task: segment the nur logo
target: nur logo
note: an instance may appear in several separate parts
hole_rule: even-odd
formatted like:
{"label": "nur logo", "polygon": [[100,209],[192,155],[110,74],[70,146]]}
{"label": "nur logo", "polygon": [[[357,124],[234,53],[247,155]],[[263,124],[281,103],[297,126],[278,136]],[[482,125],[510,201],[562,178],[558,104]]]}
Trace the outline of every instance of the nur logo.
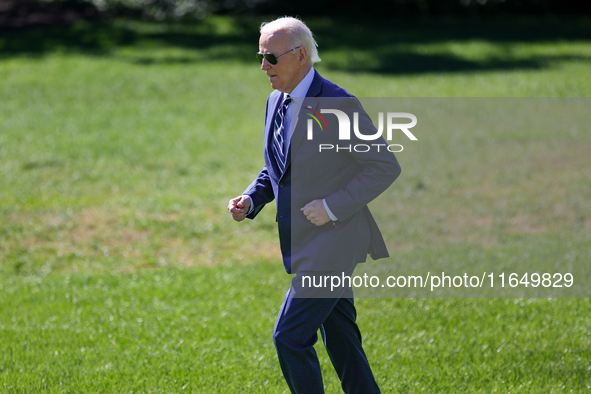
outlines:
{"label": "nur logo", "polygon": [[[340,141],[347,141],[351,140],[351,122],[348,114],[343,111],[335,109],[321,109],[320,113],[308,106],[309,113],[307,114],[312,118],[307,120],[307,140],[313,140],[314,128],[314,120],[317,123],[321,131],[328,130],[327,122],[321,114],[332,114],[337,117],[339,128],[338,132]],[[418,139],[408,130],[417,125],[417,120],[416,116],[410,113],[398,112],[387,112],[386,138],[389,142],[393,139],[393,130],[400,130],[411,140],[415,141]],[[336,149],[336,151],[345,150],[359,152],[368,152],[373,145],[379,151],[380,147],[387,146],[387,149],[392,152],[401,152],[403,149],[402,145],[396,144],[387,145],[385,144],[359,144],[344,146],[328,144],[319,144],[319,151]],[[362,134],[359,129],[359,112],[353,112],[353,133],[359,140],[368,141],[373,141],[379,139],[382,135],[384,128],[384,112],[378,112],[378,128],[374,134]],[[394,119],[399,119],[401,118],[409,119],[410,123],[394,123]],[[398,150],[391,150],[394,146]]]}

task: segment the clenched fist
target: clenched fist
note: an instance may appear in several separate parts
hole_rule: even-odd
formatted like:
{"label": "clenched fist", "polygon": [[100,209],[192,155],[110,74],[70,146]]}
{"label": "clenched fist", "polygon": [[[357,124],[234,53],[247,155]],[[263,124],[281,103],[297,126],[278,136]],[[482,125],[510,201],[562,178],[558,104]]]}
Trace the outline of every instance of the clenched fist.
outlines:
{"label": "clenched fist", "polygon": [[318,226],[324,225],[331,220],[327,213],[322,200],[313,200],[313,201],[305,205],[301,210],[310,222]]}
{"label": "clenched fist", "polygon": [[251,202],[250,198],[246,195],[242,195],[230,200],[228,206],[228,210],[232,216],[234,220],[239,222],[244,220],[251,207]]}

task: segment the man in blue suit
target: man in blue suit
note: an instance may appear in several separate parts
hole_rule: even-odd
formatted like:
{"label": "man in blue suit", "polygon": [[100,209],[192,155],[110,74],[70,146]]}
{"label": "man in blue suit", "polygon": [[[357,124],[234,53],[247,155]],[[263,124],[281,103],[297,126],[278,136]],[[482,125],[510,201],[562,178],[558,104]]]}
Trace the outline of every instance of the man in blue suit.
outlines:
{"label": "man in blue suit", "polygon": [[[287,16],[261,26],[258,58],[274,90],[267,99],[264,152],[265,165],[257,177],[242,195],[230,200],[228,208],[234,220],[254,219],[266,203],[276,201],[280,246],[286,271],[294,275],[277,320],[273,336],[282,372],[292,393],[324,393],[319,363],[314,348],[319,330],[345,393],[380,393],[362,346],[361,335],[356,323],[356,314],[350,283],[334,289],[313,287],[304,278],[322,278],[328,276],[350,276],[358,263],[364,263],[369,253],[373,259],[388,257],[386,246],[367,204],[387,189],[400,173],[400,167],[393,153],[388,150],[385,140],[380,136],[370,145],[355,132],[347,141],[338,140],[340,123],[337,116],[327,115],[321,118],[327,130],[317,130],[311,135],[305,112],[335,114],[334,109],[355,117],[357,130],[366,136],[376,135],[376,129],[356,98],[343,89],[320,76],[313,68],[313,63],[319,61],[316,45],[311,32],[303,22]],[[361,143],[364,149],[355,149]]]}

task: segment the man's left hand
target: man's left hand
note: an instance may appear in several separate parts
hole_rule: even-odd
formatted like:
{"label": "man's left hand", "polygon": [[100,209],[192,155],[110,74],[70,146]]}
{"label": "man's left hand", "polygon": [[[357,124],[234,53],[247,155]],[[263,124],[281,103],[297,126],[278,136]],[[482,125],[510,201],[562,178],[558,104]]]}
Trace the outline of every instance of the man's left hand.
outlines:
{"label": "man's left hand", "polygon": [[331,220],[326,211],[322,200],[314,200],[304,206],[301,210],[310,222],[318,226],[324,225]]}

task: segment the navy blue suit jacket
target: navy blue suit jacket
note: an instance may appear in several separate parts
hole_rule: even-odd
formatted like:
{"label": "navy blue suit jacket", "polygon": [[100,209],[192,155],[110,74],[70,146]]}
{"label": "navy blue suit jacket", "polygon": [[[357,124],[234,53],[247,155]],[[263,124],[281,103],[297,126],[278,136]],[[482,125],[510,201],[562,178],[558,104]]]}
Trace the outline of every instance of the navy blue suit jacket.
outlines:
{"label": "navy blue suit jacket", "polygon": [[[274,90],[268,98],[266,110],[264,156],[265,165],[257,177],[244,193],[251,197],[254,210],[246,217],[253,219],[267,203],[276,200],[278,226],[281,250],[286,271],[291,274],[300,271],[328,271],[346,269],[366,260],[368,253],[374,259],[388,257],[388,252],[378,227],[368,208],[367,204],[387,189],[400,173],[400,167],[394,155],[386,149],[387,142],[381,137],[376,141],[365,141],[358,139],[353,132],[349,141],[339,141],[337,116],[330,114],[323,115],[329,130],[315,132],[312,140],[307,139],[306,122],[309,118],[300,113],[291,140],[286,168],[283,174],[279,171],[272,151],[273,131],[273,121],[282,100],[282,93]],[[359,129],[364,135],[375,134],[376,129],[356,98],[335,84],[323,78],[315,71],[314,78],[301,109],[309,107],[317,111],[330,108],[343,110],[348,113],[359,112]],[[317,226],[310,222],[299,209],[315,199],[325,199],[328,206],[338,220]],[[344,149],[319,150],[320,143],[344,146],[360,144],[384,144],[379,152],[375,147],[367,152]]]}

